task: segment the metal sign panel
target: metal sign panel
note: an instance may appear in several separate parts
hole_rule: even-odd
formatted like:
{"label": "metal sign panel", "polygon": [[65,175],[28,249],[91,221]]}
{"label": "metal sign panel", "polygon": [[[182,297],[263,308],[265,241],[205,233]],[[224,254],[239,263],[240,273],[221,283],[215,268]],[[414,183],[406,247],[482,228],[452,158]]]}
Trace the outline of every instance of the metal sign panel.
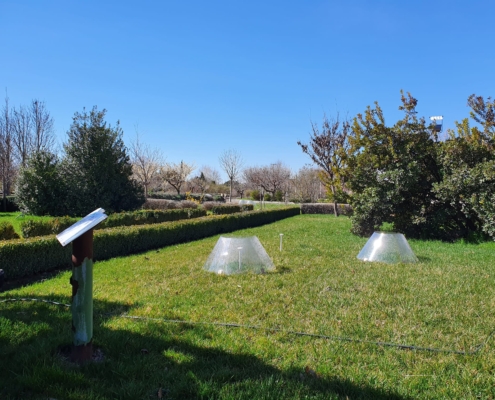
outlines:
{"label": "metal sign panel", "polygon": [[65,246],[86,232],[93,228],[102,221],[108,217],[104,213],[105,209],[99,208],[89,214],[85,217],[68,228],[56,236],[62,246]]}

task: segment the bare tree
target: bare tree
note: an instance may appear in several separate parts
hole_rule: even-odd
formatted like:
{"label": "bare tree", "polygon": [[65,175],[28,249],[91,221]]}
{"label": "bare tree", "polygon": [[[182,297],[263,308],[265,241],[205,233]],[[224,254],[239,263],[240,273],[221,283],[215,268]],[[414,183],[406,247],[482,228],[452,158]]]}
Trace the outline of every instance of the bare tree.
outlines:
{"label": "bare tree", "polygon": [[255,187],[260,187],[265,191],[272,194],[273,197],[278,190],[283,190],[290,178],[291,172],[289,168],[282,164],[283,163],[279,161],[268,166],[247,168],[244,172],[244,179]]}
{"label": "bare tree", "polygon": [[31,117],[29,110],[22,106],[17,111],[14,107],[12,123],[13,141],[17,157],[22,167],[25,167],[27,160],[33,149]]}
{"label": "bare tree", "polygon": [[33,151],[50,150],[54,143],[53,128],[54,123],[52,118],[47,110],[44,102],[34,99],[31,104],[30,112],[31,116],[33,133],[32,148]]}
{"label": "bare tree", "polygon": [[349,144],[348,137],[351,129],[348,121],[339,122],[339,116],[334,120],[330,120],[324,115],[321,133],[315,123],[311,122],[312,130],[309,145],[303,144],[299,141],[297,142],[304,153],[308,154],[311,159],[322,171],[321,177],[325,185],[330,188],[333,196],[335,216],[338,216],[337,203],[336,195],[339,188],[342,189],[343,181],[343,172],[346,163],[346,159],[349,149]]}
{"label": "bare tree", "polygon": [[188,176],[194,171],[195,167],[193,164],[188,164],[182,161],[179,163],[167,163],[162,169],[160,174],[162,179],[175,189],[177,192],[177,194],[180,194],[180,190],[182,186],[187,180]]}
{"label": "bare tree", "polygon": [[220,165],[227,175],[229,179],[230,183],[230,195],[229,197],[231,203],[232,197],[233,184],[234,180],[236,180],[240,173],[242,168],[243,162],[242,157],[238,151],[230,149],[223,152],[219,158]]}
{"label": "bare tree", "polygon": [[297,172],[292,179],[292,188],[294,197],[299,201],[303,202],[306,201],[315,202],[320,196],[320,189],[322,184],[320,178],[320,172],[316,169],[305,166]]}
{"label": "bare tree", "polygon": [[244,196],[244,192],[247,190],[248,186],[248,185],[245,181],[241,180],[236,180],[233,182],[233,186],[236,191],[241,198]]}
{"label": "bare tree", "polygon": [[217,185],[220,184],[221,177],[219,171],[209,166],[204,166],[200,168],[200,173],[202,173],[207,181],[211,184]]}
{"label": "bare tree", "polygon": [[19,109],[13,109],[11,117],[12,134],[12,138],[15,150],[16,156],[21,166],[25,167],[28,157],[34,152],[38,152],[44,150],[53,151],[54,140],[53,129],[53,119],[45,108],[45,103],[34,99],[29,107],[20,106]]}
{"label": "bare tree", "polygon": [[6,196],[11,193],[11,190],[15,175],[14,147],[13,138],[13,127],[11,111],[9,107],[9,100],[7,96],[5,98],[5,104],[0,117],[0,176],[2,183],[3,209],[6,212]]}
{"label": "bare tree", "polygon": [[159,148],[152,148],[148,145],[141,142],[139,137],[139,133],[136,131],[136,138],[130,147],[130,156],[133,173],[133,177],[137,182],[143,186],[145,198],[147,198],[150,186],[159,179],[160,169],[163,164],[163,155]]}

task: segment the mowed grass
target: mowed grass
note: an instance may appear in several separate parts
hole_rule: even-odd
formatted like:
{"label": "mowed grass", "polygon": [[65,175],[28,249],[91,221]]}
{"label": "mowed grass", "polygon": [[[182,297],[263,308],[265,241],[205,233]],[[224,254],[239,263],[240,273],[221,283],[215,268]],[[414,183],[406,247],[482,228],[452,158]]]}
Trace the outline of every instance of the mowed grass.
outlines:
{"label": "mowed grass", "polygon": [[[408,241],[421,262],[414,264],[363,263],[355,258],[366,241],[349,233],[349,218],[318,215],[303,215],[261,227],[236,232],[234,236],[257,235],[277,267],[276,272],[259,275],[220,276],[203,271],[202,267],[219,236],[132,256],[96,263],[94,274],[94,346],[103,352],[104,361],[77,367],[69,364],[59,355],[58,348],[71,342],[71,314],[68,308],[47,303],[18,301],[0,303],[0,398],[81,399],[211,399],[490,399],[495,398],[495,339],[490,336],[495,327],[494,243],[475,244]],[[69,283],[70,272],[63,272],[54,278],[0,294],[0,299],[28,297],[69,303],[71,290]],[[283,252],[279,251],[279,233],[283,233]],[[214,323],[234,323],[243,327],[221,326]],[[296,332],[327,336],[321,337],[302,335]]]}
{"label": "mowed grass", "polygon": [[23,221],[30,220],[37,220],[35,221],[44,220],[49,220],[54,217],[42,216],[24,215],[20,212],[0,212],[0,222],[7,222],[12,224],[17,234],[22,237],[21,229],[21,225]]}

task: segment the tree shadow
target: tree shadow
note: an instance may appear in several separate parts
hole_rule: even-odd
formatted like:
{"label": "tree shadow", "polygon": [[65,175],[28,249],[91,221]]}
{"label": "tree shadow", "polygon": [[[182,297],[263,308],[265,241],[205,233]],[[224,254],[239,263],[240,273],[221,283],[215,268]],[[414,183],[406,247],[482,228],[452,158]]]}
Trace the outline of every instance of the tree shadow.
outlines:
{"label": "tree shadow", "polygon": [[0,334],[0,354],[2,360],[9,360],[0,364],[0,398],[39,398],[138,399],[162,398],[166,399],[229,398],[243,399],[272,398],[277,399],[307,397],[325,399],[407,399],[400,395],[338,377],[322,376],[309,369],[291,368],[282,370],[276,368],[250,353],[231,352],[222,348],[222,343],[215,341],[219,328],[203,325],[193,325],[185,323],[167,324],[156,321],[136,321],[132,331],[125,329],[126,319],[113,316],[127,313],[131,306],[125,304],[95,300],[94,346],[103,352],[103,361],[80,366],[70,364],[60,356],[59,348],[71,341],[71,316],[68,308],[41,302],[33,302],[28,308],[20,302],[0,303],[0,326],[4,329]]}

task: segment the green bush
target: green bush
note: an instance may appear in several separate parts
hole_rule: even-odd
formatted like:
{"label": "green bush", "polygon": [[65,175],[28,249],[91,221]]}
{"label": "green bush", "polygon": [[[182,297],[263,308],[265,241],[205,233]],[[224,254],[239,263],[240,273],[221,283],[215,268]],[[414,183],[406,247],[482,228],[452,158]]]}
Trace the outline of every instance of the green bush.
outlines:
{"label": "green bush", "polygon": [[16,233],[12,224],[8,222],[0,222],[0,240],[5,240],[16,239],[20,236]]}
{"label": "green bush", "polygon": [[204,203],[203,206],[204,209],[209,211],[215,215],[221,215],[237,213],[247,211],[252,211],[255,206],[246,204],[245,205],[231,204],[227,204],[212,202],[208,203]]}
{"label": "green bush", "polygon": [[39,220],[26,220],[21,223],[21,233],[24,238],[29,238],[54,234],[57,234],[61,232],[78,221],[78,218],[73,218],[67,216],[63,217],[59,217],[48,220],[43,221]]}
{"label": "green bush", "polygon": [[185,208],[183,209],[161,210],[141,210],[132,212],[118,213],[112,214],[99,225],[97,229],[103,229],[112,227],[123,226],[154,224],[165,222],[176,221],[184,219],[197,218],[204,216],[206,216],[206,211],[202,209]]}
{"label": "green bush", "polygon": [[[97,230],[121,226],[127,226],[151,224],[174,221],[183,219],[198,218],[206,215],[206,211],[202,209],[175,209],[171,210],[141,210],[130,212],[115,213],[110,215],[95,228]],[[21,231],[24,238],[29,238],[54,234],[58,234],[78,221],[80,219],[67,217],[59,217],[46,221],[42,221],[28,220],[21,223]]]}
{"label": "green bush", "polygon": [[[212,216],[151,225],[112,228],[94,231],[94,261],[137,253],[170,245],[199,239],[210,236],[263,225],[300,214],[299,207],[288,208],[266,211],[258,211],[247,213],[239,213],[230,215]],[[71,264],[71,245],[62,247],[54,236],[45,236],[40,238],[28,239],[19,239],[0,242],[0,264],[4,270],[7,280],[57,268],[68,268]]]}
{"label": "green bush", "polygon": [[260,201],[260,191],[255,189],[250,192],[250,196],[252,200],[259,201]]}

